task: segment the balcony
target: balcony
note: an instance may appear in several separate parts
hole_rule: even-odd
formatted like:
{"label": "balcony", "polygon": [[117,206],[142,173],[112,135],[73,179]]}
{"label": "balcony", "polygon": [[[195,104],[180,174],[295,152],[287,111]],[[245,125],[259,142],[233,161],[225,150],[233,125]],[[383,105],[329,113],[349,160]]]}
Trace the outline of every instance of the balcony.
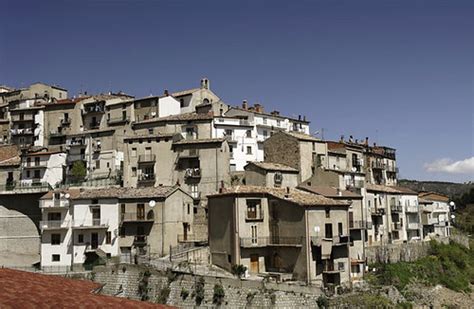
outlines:
{"label": "balcony", "polygon": [[333,245],[337,246],[340,245],[348,245],[350,242],[350,236],[345,235],[342,235],[338,236],[334,236],[332,237]]}
{"label": "balcony", "polygon": [[188,179],[197,179],[201,178],[201,169],[199,168],[187,168],[185,171],[185,178]]}
{"label": "balcony", "polygon": [[89,124],[89,128],[87,129],[92,130],[99,129],[100,127],[100,123],[98,122],[94,122]]}
{"label": "balcony", "polygon": [[122,223],[123,222],[153,222],[154,220],[154,218],[152,218],[148,219],[145,215],[144,213],[140,213],[134,212],[136,213],[123,213],[121,216]]}
{"label": "balcony", "polygon": [[401,230],[402,228],[402,226],[400,222],[393,222],[392,225],[392,230]]}
{"label": "balcony", "polygon": [[386,172],[397,173],[398,175],[399,171],[399,168],[391,165],[387,165],[386,168]]}
{"label": "balcony", "polygon": [[381,161],[372,161],[371,165],[372,169],[377,169],[381,170],[385,169],[385,163],[384,163]]}
{"label": "balcony", "polygon": [[366,225],[364,221],[360,220],[355,220],[353,221],[349,221],[349,228],[352,229],[365,229],[366,227]]}
{"label": "balcony", "polygon": [[130,119],[127,115],[127,117],[116,117],[108,118],[107,120],[107,124],[111,125],[127,123],[131,120]]}
{"label": "balcony", "polygon": [[108,220],[100,219],[87,219],[82,221],[74,220],[72,223],[72,227],[75,229],[106,229],[109,227]]}
{"label": "balcony", "polygon": [[280,246],[297,247],[301,247],[303,243],[303,237],[278,237],[272,236],[274,237],[258,237],[240,238],[240,246],[244,248],[260,247],[271,246]]}
{"label": "balcony", "polygon": [[53,138],[57,138],[62,137],[66,135],[63,131],[51,131],[49,134],[50,137]]}
{"label": "balcony", "polygon": [[85,115],[101,113],[103,113],[105,112],[105,108],[104,104],[92,104],[88,105],[85,105],[82,111],[82,114]]}
{"label": "balcony", "polygon": [[32,114],[27,114],[23,115],[12,115],[11,118],[12,122],[29,122],[34,121],[34,115]]}
{"label": "balcony", "polygon": [[134,242],[133,242],[135,245],[142,246],[147,244],[147,235],[138,235],[134,236]]}
{"label": "balcony", "polygon": [[60,122],[62,126],[69,126],[71,123],[71,118],[65,118],[61,119],[61,122]]}
{"label": "balcony", "polygon": [[371,208],[371,215],[377,216],[381,216],[385,215],[385,209],[380,207],[376,208]]}
{"label": "balcony", "polygon": [[425,217],[427,218],[422,218],[422,221],[423,225],[434,225],[439,223],[438,218],[434,217],[430,218]]}
{"label": "balcony", "polygon": [[156,155],[154,154],[142,154],[144,155],[139,155],[138,159],[138,163],[154,163],[156,160]]}
{"label": "balcony", "polygon": [[207,238],[200,238],[195,235],[186,234],[178,234],[177,239],[178,237],[178,242],[182,243],[191,242],[206,242],[207,240]]}
{"label": "balcony", "polygon": [[47,230],[53,230],[68,229],[70,226],[70,221],[66,220],[50,220],[46,221],[40,221],[40,228],[42,231]]}
{"label": "balcony", "polygon": [[338,273],[342,271],[344,271],[344,263],[340,263],[336,264],[333,262],[325,262],[327,263],[323,263],[323,273]]}
{"label": "balcony", "polygon": [[63,208],[67,209],[69,207],[70,203],[68,199],[56,199],[51,203],[45,201],[41,201],[40,199],[39,207],[44,209],[49,208]]}
{"label": "balcony", "polygon": [[155,180],[155,174],[153,173],[148,174],[144,173],[145,174],[140,174],[138,177],[138,182],[141,183],[145,183],[154,182]]}
{"label": "balcony", "polygon": [[404,208],[400,205],[392,205],[390,206],[391,210],[391,213],[402,213],[403,209]]}
{"label": "balcony", "polygon": [[38,162],[24,162],[22,166],[26,169],[36,169],[47,168],[47,161],[40,161]]}
{"label": "balcony", "polygon": [[407,229],[410,230],[416,230],[420,229],[420,224],[418,223],[408,223],[407,225]]}
{"label": "balcony", "polygon": [[86,145],[85,141],[84,139],[80,139],[78,140],[71,140],[67,141],[66,145],[70,147],[82,147]]}
{"label": "balcony", "polygon": [[182,160],[183,159],[194,159],[199,158],[199,153],[198,149],[187,149],[180,152],[178,152],[178,159]]}
{"label": "balcony", "polygon": [[418,213],[418,206],[414,205],[409,205],[405,207],[405,211],[408,213]]}
{"label": "balcony", "polygon": [[21,129],[11,129],[10,131],[12,136],[32,135],[34,134],[34,129],[32,128],[25,128]]}

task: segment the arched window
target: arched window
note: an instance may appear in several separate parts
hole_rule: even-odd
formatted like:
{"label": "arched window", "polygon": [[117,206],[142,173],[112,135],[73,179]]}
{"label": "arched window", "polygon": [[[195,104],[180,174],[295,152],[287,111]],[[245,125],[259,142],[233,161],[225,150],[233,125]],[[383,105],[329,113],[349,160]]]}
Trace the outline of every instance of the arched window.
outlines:
{"label": "arched window", "polygon": [[154,214],[153,210],[149,210],[147,214],[147,220],[154,220]]}
{"label": "arched window", "polygon": [[208,104],[209,103],[209,99],[205,98],[203,101],[203,104]]}

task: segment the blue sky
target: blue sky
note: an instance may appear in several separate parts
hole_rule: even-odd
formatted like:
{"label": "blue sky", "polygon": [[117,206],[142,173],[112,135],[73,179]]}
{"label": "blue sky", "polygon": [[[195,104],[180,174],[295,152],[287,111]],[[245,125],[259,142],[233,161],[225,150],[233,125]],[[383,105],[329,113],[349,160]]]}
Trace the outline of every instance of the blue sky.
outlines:
{"label": "blue sky", "polygon": [[263,104],[267,110],[276,109],[287,115],[306,115],[312,123],[312,131],[325,130],[325,138],[336,139],[341,135],[363,138],[397,148],[401,177],[424,180],[474,181],[474,0],[419,1],[415,0],[279,1],[124,1],[18,1],[2,0],[0,14],[0,84],[22,87],[36,81],[58,84],[75,94],[82,90],[90,92],[122,91],[139,96],[196,87],[202,75],[210,78],[212,89],[230,104],[237,105],[244,99]]}

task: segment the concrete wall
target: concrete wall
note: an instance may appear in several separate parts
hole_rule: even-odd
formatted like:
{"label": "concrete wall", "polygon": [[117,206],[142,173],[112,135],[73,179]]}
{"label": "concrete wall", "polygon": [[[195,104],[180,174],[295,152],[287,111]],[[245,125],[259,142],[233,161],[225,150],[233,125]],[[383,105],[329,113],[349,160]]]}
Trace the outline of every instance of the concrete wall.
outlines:
{"label": "concrete wall", "polygon": [[159,113],[158,117],[164,117],[172,115],[175,115],[180,113],[180,102],[173,97],[171,96],[168,96],[164,97],[160,97],[158,103]]}
{"label": "concrete wall", "polygon": [[218,198],[212,198],[208,200],[208,213],[209,217],[208,222],[209,240],[209,244],[212,264],[214,264],[230,271],[232,264],[236,264],[236,251],[235,249],[237,245],[234,233],[236,228],[234,218],[234,213],[235,209],[233,197],[222,197]]}

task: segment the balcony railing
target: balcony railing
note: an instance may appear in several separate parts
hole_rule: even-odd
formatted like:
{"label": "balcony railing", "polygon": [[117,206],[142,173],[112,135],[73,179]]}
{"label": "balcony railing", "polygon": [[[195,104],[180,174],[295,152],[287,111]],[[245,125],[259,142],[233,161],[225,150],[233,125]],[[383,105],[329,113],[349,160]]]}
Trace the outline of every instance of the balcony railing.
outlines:
{"label": "balcony railing", "polygon": [[364,221],[360,220],[355,220],[353,221],[349,221],[349,228],[352,229],[362,229],[366,228],[366,225]]}
{"label": "balcony railing", "polygon": [[418,213],[418,206],[414,205],[409,205],[405,207],[405,211],[409,213]]}
{"label": "balcony railing", "polygon": [[391,212],[394,213],[401,213],[403,211],[403,207],[400,205],[391,205],[390,208],[391,208]]}
{"label": "balcony railing", "polygon": [[346,181],[346,187],[351,188],[358,188],[356,189],[364,188],[365,184],[366,183],[362,180],[357,180],[349,181],[350,180]]}
{"label": "balcony railing", "polygon": [[350,241],[350,236],[346,235],[342,235],[338,236],[333,236],[332,238],[334,246],[335,245],[345,245],[349,243]]}
{"label": "balcony railing", "polygon": [[185,171],[185,178],[201,178],[201,169],[199,168],[187,168]]}
{"label": "balcony railing", "polygon": [[96,123],[91,123],[89,124],[89,128],[90,130],[99,129],[100,127],[100,123],[98,122],[94,122]]}
{"label": "balcony railing", "polygon": [[65,229],[69,228],[71,222],[68,220],[48,220],[46,221],[40,221],[40,226],[41,230],[52,229]]}
{"label": "balcony railing", "polygon": [[71,225],[75,228],[81,229],[94,228],[107,228],[109,225],[108,220],[102,219],[90,219],[86,220],[81,220],[83,221],[73,220]]}
{"label": "balcony railing", "polygon": [[198,149],[187,149],[180,152],[178,152],[178,158],[181,159],[193,158],[197,158],[199,157],[199,153]]}
{"label": "balcony railing", "polygon": [[85,140],[81,139],[77,140],[71,140],[67,141],[66,145],[71,147],[78,146],[85,146]]}
{"label": "balcony railing", "polygon": [[393,222],[392,225],[392,230],[401,230],[402,228],[402,226],[400,222]]}
{"label": "balcony railing", "polygon": [[418,223],[408,223],[407,225],[407,229],[412,230],[418,230],[420,228],[420,224]]}
{"label": "balcony railing", "polygon": [[138,160],[139,163],[148,163],[155,162],[156,160],[156,155],[154,154],[142,154],[144,155],[139,155]]}
{"label": "balcony railing", "polygon": [[424,225],[431,225],[438,224],[438,218],[434,217],[430,218],[426,218],[422,220]]}
{"label": "balcony railing", "polygon": [[11,129],[11,135],[30,135],[34,134],[34,132],[33,128],[24,128],[22,129]]}
{"label": "balcony railing", "polygon": [[153,173],[148,174],[144,173],[145,174],[140,174],[138,177],[138,181],[141,182],[150,182],[155,181],[155,174]]}
{"label": "balcony railing", "polygon": [[399,172],[399,168],[391,165],[387,165],[386,167],[386,171],[388,172],[397,173]]}
{"label": "balcony railing", "polygon": [[385,163],[384,163],[380,161],[372,161],[371,165],[372,169],[385,169]]}
{"label": "balcony railing", "polygon": [[371,210],[371,214],[374,215],[379,216],[383,216],[385,213],[385,209],[382,207],[376,207],[378,208],[372,207]]}
{"label": "balcony railing", "polygon": [[154,221],[154,219],[147,219],[145,213],[123,213],[121,216],[122,221],[125,222],[134,222],[139,221],[137,222],[144,221]]}
{"label": "balcony railing", "polygon": [[12,118],[12,122],[25,122],[34,121],[34,116],[31,114],[26,114],[22,117],[19,115],[12,115],[11,120]]}
{"label": "balcony railing", "polygon": [[130,118],[128,116],[126,117],[116,117],[108,118],[107,121],[108,124],[116,124],[125,123],[129,122]]}
{"label": "balcony railing", "polygon": [[137,245],[143,245],[147,244],[147,236],[145,235],[138,235],[134,236],[134,244]]}
{"label": "balcony railing", "polygon": [[106,112],[105,111],[105,107],[102,105],[95,104],[91,105],[85,106],[82,112],[84,114],[102,113]]}
{"label": "balcony railing", "polygon": [[49,203],[44,201],[40,201],[39,206],[41,208],[68,208],[70,204],[68,199],[56,199],[52,201],[54,202],[53,203]]}
{"label": "balcony railing", "polygon": [[258,237],[240,238],[240,247],[252,247],[273,246],[301,246],[303,243],[303,237],[276,237]]}
{"label": "balcony railing", "polygon": [[62,119],[61,120],[61,125],[64,126],[69,126],[71,123],[71,118],[64,118]]}
{"label": "balcony railing", "polygon": [[334,273],[344,271],[344,264],[342,263],[335,264],[334,262],[327,262],[323,264],[323,272],[328,273]]}

